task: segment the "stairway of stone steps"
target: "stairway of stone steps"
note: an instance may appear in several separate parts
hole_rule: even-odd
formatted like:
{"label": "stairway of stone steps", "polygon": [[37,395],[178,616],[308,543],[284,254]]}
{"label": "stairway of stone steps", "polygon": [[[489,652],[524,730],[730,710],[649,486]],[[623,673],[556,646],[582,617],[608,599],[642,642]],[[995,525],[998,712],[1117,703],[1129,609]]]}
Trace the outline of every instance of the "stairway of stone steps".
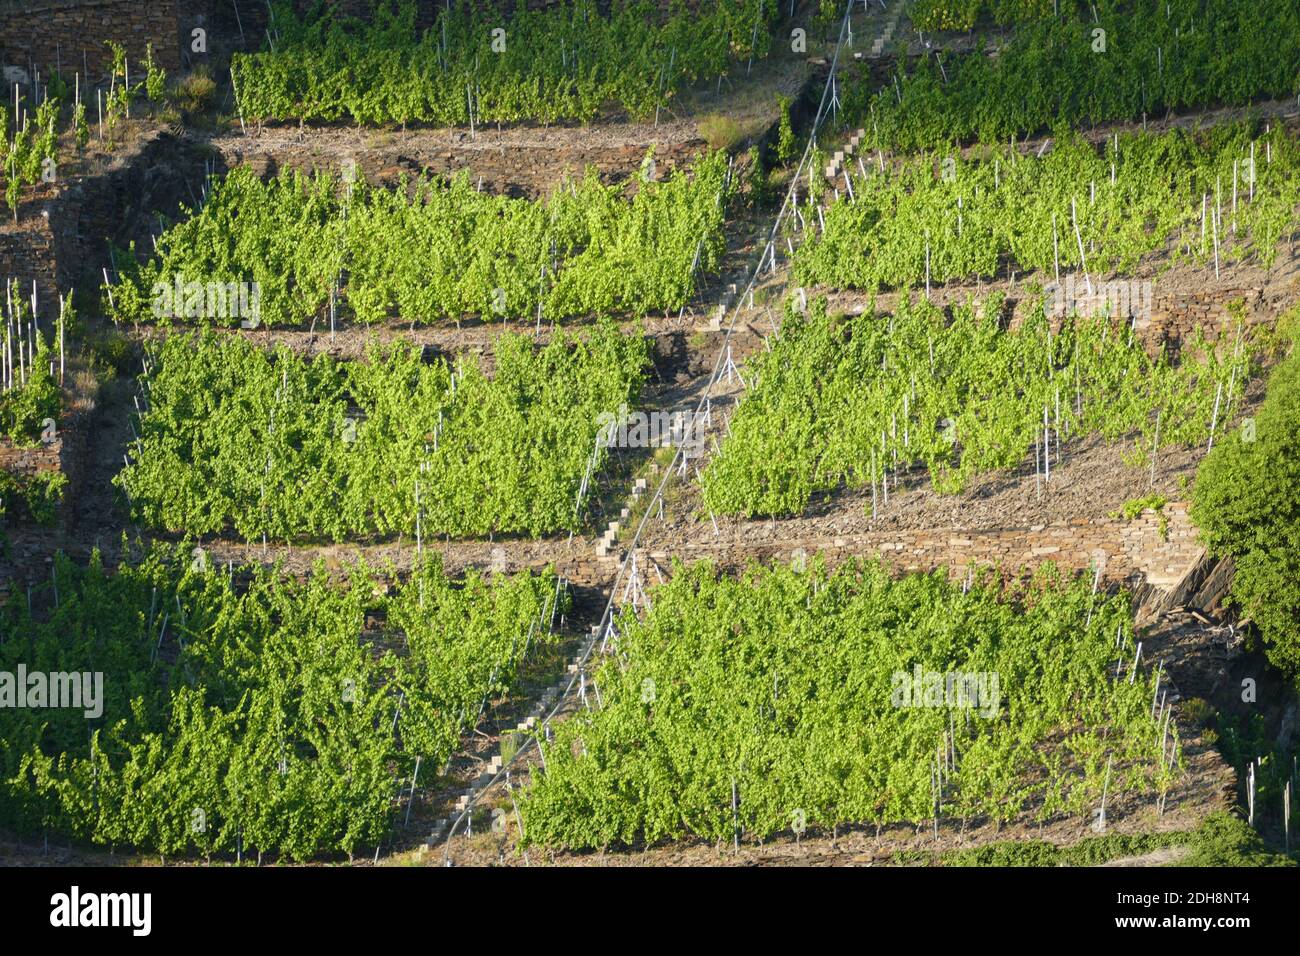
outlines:
{"label": "stairway of stone steps", "polygon": [[[904,7],[903,2],[897,2],[893,6],[880,35],[873,40],[868,59],[880,59],[884,54],[884,47],[892,40]],[[854,153],[865,137],[865,130],[860,128],[850,138],[843,148],[835,153],[825,169],[826,179],[833,181],[840,175],[845,163]],[[855,59],[862,59],[862,54],[858,52],[853,54]]]}
{"label": "stairway of stone steps", "polygon": [[[622,559],[622,554],[617,541],[618,535],[625,526],[631,515],[631,507],[623,507],[620,512],[619,518],[610,522],[606,530],[596,544],[596,554],[598,558],[612,560],[616,562]],[[636,478],[631,492],[632,502],[636,501],[649,490],[648,479],[644,478]],[[658,472],[658,466],[651,464],[652,474]]]}
{"label": "stairway of stone steps", "polygon": [[714,310],[706,327],[707,331],[718,332],[722,330],[722,325],[738,293],[738,287],[736,283],[730,283],[726,291]]}
{"label": "stairway of stone steps", "polygon": [[[493,783],[505,764],[502,754],[498,752],[492,756],[466,788],[457,793],[450,816],[436,820],[423,848],[427,851],[445,839],[453,825]],[[582,668],[583,652],[567,663],[565,672],[556,683],[546,688],[534,703],[528,716],[517,724],[514,734],[531,734],[563,698],[571,680]],[[630,522],[632,510],[629,506],[621,509],[617,519],[611,520],[596,546],[596,557],[604,562],[616,564],[624,559],[625,555],[618,542],[618,535]],[[740,293],[736,283],[730,283],[708,320],[705,331],[721,332],[725,320]],[[859,129],[850,139],[844,150],[837,152],[826,172],[828,179],[837,176],[846,156],[851,155],[865,137],[865,130]],[[871,56],[878,57],[892,37],[903,5],[900,1],[896,6],[881,35],[873,42]],[[636,479],[631,491],[631,504],[649,492],[649,479],[642,477]],[[593,625],[588,648],[594,647],[600,638],[599,625]],[[660,465],[652,463],[649,471],[653,477],[660,473]]]}
{"label": "stairway of stone steps", "polygon": [[[439,818],[435,822],[422,848],[427,852],[431,850],[447,836],[451,826],[492,783],[505,765],[505,758],[499,751],[492,755],[466,787],[457,793],[449,817]],[[562,701],[570,680],[579,672],[584,652],[580,652],[567,662],[565,669],[556,682],[545,689],[533,704],[527,716],[517,723],[512,734],[527,735],[533,733],[541,722],[547,717],[558,702]],[[599,625],[593,625],[590,632],[588,648],[600,638]]]}
{"label": "stairway of stone steps", "polygon": [[891,41],[904,5],[900,2],[895,4],[894,8],[889,17],[880,36],[873,40],[868,58],[880,58],[883,54],[885,45]]}
{"label": "stairway of stone steps", "polygon": [[841,150],[836,151],[824,171],[827,179],[833,182],[839,174],[847,159],[852,157],[857,148],[865,137],[865,130],[860,128],[852,135]]}

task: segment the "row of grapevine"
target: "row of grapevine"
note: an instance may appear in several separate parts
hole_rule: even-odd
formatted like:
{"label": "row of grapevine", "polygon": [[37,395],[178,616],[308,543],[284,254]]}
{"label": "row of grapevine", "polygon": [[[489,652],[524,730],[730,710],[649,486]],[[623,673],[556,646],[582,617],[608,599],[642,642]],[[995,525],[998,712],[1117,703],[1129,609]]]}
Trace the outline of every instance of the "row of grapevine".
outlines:
{"label": "row of grapevine", "polygon": [[796,276],[801,283],[870,289],[985,277],[1033,269],[1056,275],[1063,269],[1087,269],[1093,274],[1133,269],[1145,255],[1169,250],[1172,258],[1221,265],[1252,257],[1267,266],[1273,263],[1280,240],[1295,233],[1300,219],[1300,142],[1279,126],[1264,134],[1248,124],[1232,124],[1194,133],[1180,130],[1157,136],[1140,133],[1112,138],[1097,147],[1072,134],[1062,134],[1042,158],[993,147],[967,161],[935,154],[913,157],[896,169],[857,169],[851,197],[846,188],[824,215],[825,231],[810,235],[795,255]]}
{"label": "row of grapevine", "polygon": [[618,621],[612,652],[594,676],[600,704],[555,727],[521,805],[526,843],[586,849],[693,837],[712,842],[838,825],[1013,818],[1086,813],[1108,796],[1162,794],[1180,774],[1180,745],[1153,718],[1154,677],[1128,673],[1135,654],[1128,596],[1092,595],[1088,581],[1064,582],[1050,568],[1009,596],[993,581],[962,589],[941,572],[893,580],[879,564],[853,561],[828,574],[819,562],[808,568],[752,568],[739,578],[720,576],[710,564],[676,565],[670,581],[654,590],[643,620],[629,606]]}
{"label": "row of grapevine", "polygon": [[[72,142],[80,152],[89,143],[91,135],[87,106],[81,95],[90,95],[89,86],[83,92],[80,72],[70,80],[55,69],[44,83],[33,83],[31,110],[19,105],[14,84],[16,115],[10,116],[8,104],[0,104],[0,180],[4,185],[5,199],[17,223],[22,189],[39,183],[57,181],[59,156],[59,125],[66,111]],[[111,55],[110,86],[107,97],[100,91],[95,94],[101,140],[106,125],[111,134],[130,112],[132,102],[143,94],[155,103],[162,102],[166,87],[166,72],[154,61],[152,44],[147,45],[145,58],[138,64],[137,79],[143,74],[143,80],[129,85],[129,67],[125,48],[110,39],[106,44]]]}
{"label": "row of grapevine", "polygon": [[[15,282],[6,282],[0,331],[0,439],[22,446],[32,446],[55,434],[63,409],[63,398],[57,371],[62,365],[62,352],[37,325],[33,311]],[[61,472],[41,472],[23,475],[0,471],[0,523],[12,516],[24,515],[41,524],[51,524],[55,519],[57,506],[68,483],[67,476]],[[75,322],[75,313],[69,308],[61,314],[55,335],[61,334],[64,321]]]}
{"label": "row of grapevine", "polygon": [[777,12],[774,0],[705,0],[693,10],[675,8],[662,23],[658,5],[644,0],[620,1],[604,16],[593,0],[573,0],[530,11],[522,1],[510,16],[463,0],[438,12],[434,24],[421,34],[417,29],[415,3],[377,4],[372,24],[319,12],[299,19],[290,0],[273,3],[269,50],[232,57],[232,74],[241,112],[250,118],[397,123],[480,124],[490,122],[591,120],[607,105],[616,104],[636,118],[650,118],[687,84],[724,73],[734,59],[766,55],[770,42],[769,22]]}
{"label": "row of grapevine", "polygon": [[1192,498],[1192,517],[1210,553],[1233,560],[1232,601],[1261,634],[1266,654],[1273,665],[1291,675],[1300,674],[1300,546],[1300,443],[1300,356],[1294,353],[1300,307],[1290,311],[1290,354],[1271,372],[1266,395],[1247,431],[1235,431],[1216,444],[1199,468]]}
{"label": "row of grapevine", "polygon": [[902,302],[894,315],[829,316],[823,298],[812,301],[808,315],[788,314],[780,340],[756,358],[748,374],[758,379],[735,412],[728,436],[701,475],[705,503],[714,514],[783,515],[802,513],[814,492],[849,487],[896,485],[901,470],[924,464],[937,492],[958,493],[977,475],[1016,467],[1046,450],[1049,462],[1059,462],[1063,443],[1095,433],[1112,442],[1135,435],[1135,465],[1166,446],[1204,444],[1216,425],[1221,431],[1240,407],[1258,350],[1238,333],[1212,343],[1198,332],[1184,345],[1177,365],[1163,352],[1153,361],[1124,324],[1114,325],[1109,316],[1064,318],[1057,332],[1040,306],[1017,329],[1001,329],[999,297],[991,297],[980,310],[969,304],[954,308],[951,325],[928,300]]}
{"label": "row of grapevine", "polygon": [[867,128],[870,144],[885,149],[931,148],[969,140],[1003,141],[1041,132],[1058,123],[1071,126],[1162,115],[1168,110],[1246,104],[1259,97],[1294,98],[1300,91],[1300,7],[1292,0],[1264,5],[1251,0],[1169,0],[1136,4],[1120,0],[1094,0],[1086,16],[1045,17],[1020,24],[1010,42],[993,58],[980,53],[926,55],[881,88],[865,74],[856,82],[845,83],[846,116]]}
{"label": "row of grapevine", "polygon": [[29,118],[23,110],[21,123],[17,122],[17,117],[11,118],[7,108],[0,104],[0,179],[4,184],[4,196],[16,223],[21,194],[24,187],[40,183],[47,164],[53,163],[57,156],[57,121],[59,110],[58,100],[48,99],[37,108],[35,118]]}
{"label": "row of grapevine", "polygon": [[[5,731],[0,740],[0,817],[21,833],[59,833],[105,845],[154,849],[165,853],[272,853],[299,860],[376,845],[389,834],[400,791],[434,781],[489,698],[510,692],[530,651],[555,641],[549,626],[563,596],[552,573],[449,579],[436,559],[424,562],[394,591],[360,565],[344,585],[332,584],[322,566],[301,584],[272,569],[250,566],[233,573],[160,546],[140,561],[107,573],[96,554],[85,568],[60,555],[30,601],[10,601],[0,609],[0,669],[9,674],[74,674],[84,694],[77,707],[31,709],[32,683],[17,689],[29,706],[5,709]],[[382,633],[365,632],[367,614],[386,620]],[[99,674],[100,692],[80,681],[81,674]]]}
{"label": "row of grapevine", "polygon": [[26,517],[40,525],[52,525],[57,517],[57,510],[69,483],[67,475],[61,472],[39,472],[29,475],[14,474],[6,471],[0,471],[0,525],[11,516]]}
{"label": "row of grapevine", "polygon": [[322,172],[310,177],[291,171],[263,183],[250,168],[240,167],[214,186],[202,211],[162,233],[153,256],[141,265],[132,253],[118,256],[119,281],[106,289],[105,309],[118,322],[168,321],[191,314],[229,325],[250,321],[236,310],[209,307],[208,288],[255,282],[258,292],[256,323],[306,324],[346,305],[359,322],[374,323],[398,314],[405,322],[427,322],[473,314],[489,318],[555,318],[615,311],[643,314],[652,309],[680,309],[691,296],[698,276],[717,269],[725,246],[724,221],[733,186],[725,155],[716,153],[662,181],[642,180],[631,200],[620,197],[621,187],[602,184],[592,168],[581,181],[562,184],[546,201],[534,202],[478,192],[465,172],[447,182],[429,178],[394,191],[342,183]]}
{"label": "row of grapevine", "polygon": [[39,329],[35,334],[34,341],[29,338],[21,342],[11,328],[0,346],[13,354],[19,349],[30,350],[31,358],[15,359],[12,381],[0,387],[0,436],[20,445],[34,445],[41,437],[43,423],[52,420],[58,422],[62,408],[62,395],[58,385],[57,374],[51,372],[51,365],[57,365],[57,354]]}
{"label": "row of grapevine", "polygon": [[914,27],[920,31],[970,30],[984,22],[992,22],[998,25],[1007,25],[1054,16],[1064,7],[1068,13],[1076,4],[1075,0],[1036,0],[917,0],[909,10],[909,17]]}
{"label": "row of grapevine", "polygon": [[420,350],[403,341],[372,350],[368,361],[340,363],[325,355],[307,361],[283,347],[268,353],[242,339],[213,334],[167,338],[144,380],[147,398],[129,463],[114,480],[128,497],[134,518],[146,526],[204,536],[232,529],[247,540],[341,539],[370,534],[481,536],[515,532],[535,536],[577,526],[576,495],[595,453],[599,414],[636,401],[649,357],[644,337],[623,334],[607,320],[593,327],[585,342],[558,335],[541,350],[522,334],[498,339],[491,379],[471,360],[423,362]]}

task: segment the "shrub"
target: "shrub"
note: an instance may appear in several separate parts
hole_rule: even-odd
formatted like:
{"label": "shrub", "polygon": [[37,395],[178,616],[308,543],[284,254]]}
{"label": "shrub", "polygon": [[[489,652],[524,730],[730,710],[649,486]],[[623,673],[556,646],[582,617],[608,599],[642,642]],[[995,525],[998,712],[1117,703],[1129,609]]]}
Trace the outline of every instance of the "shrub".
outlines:
{"label": "shrub", "polygon": [[212,107],[215,97],[216,85],[206,65],[201,65],[192,72],[180,79],[171,91],[172,100],[184,113],[202,113]]}
{"label": "shrub", "polygon": [[776,157],[779,164],[786,165],[795,157],[795,136],[792,126],[790,108],[791,102],[789,98],[784,96],[778,96],[778,103],[780,116],[776,149]]}
{"label": "shrub", "polygon": [[1182,703],[1180,709],[1180,715],[1189,722],[1197,726],[1204,726],[1214,717],[1214,709],[1207,701],[1201,698],[1189,698]]}
{"label": "shrub", "polygon": [[712,150],[730,150],[739,144],[744,137],[744,130],[736,120],[728,116],[717,114],[710,114],[700,119],[697,124],[700,134],[706,141]]}

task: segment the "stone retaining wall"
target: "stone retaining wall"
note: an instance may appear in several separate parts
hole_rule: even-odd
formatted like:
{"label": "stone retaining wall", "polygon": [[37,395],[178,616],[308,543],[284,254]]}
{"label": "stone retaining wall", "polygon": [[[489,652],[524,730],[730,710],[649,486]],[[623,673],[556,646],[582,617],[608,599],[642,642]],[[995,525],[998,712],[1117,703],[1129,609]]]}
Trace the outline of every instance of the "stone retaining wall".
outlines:
{"label": "stone retaining wall", "polygon": [[[25,203],[20,207],[23,217],[15,227],[11,220],[0,226],[0,301],[3,301],[4,285],[12,279],[17,281],[25,301],[29,301],[34,280],[36,285],[38,313],[43,320],[57,315],[58,305],[56,242],[50,219],[40,214],[33,215],[35,204]],[[48,211],[50,205],[42,204],[41,208]]]}
{"label": "stone retaining wall", "polygon": [[685,541],[670,550],[639,551],[639,558],[652,558],[664,572],[674,557],[689,562],[708,557],[727,569],[739,569],[752,560],[790,562],[801,550],[809,559],[820,554],[831,567],[852,556],[875,557],[898,572],[929,571],[946,566],[954,579],[965,577],[969,566],[994,566],[1009,574],[1032,570],[1049,560],[1065,571],[1078,572],[1101,566],[1103,582],[1132,585],[1138,581],[1169,588],[1202,557],[1203,551],[1195,539],[1195,530],[1188,517],[1186,503],[1166,504],[1166,536],[1161,536],[1159,516],[1150,509],[1131,522],[1121,518],[1076,519],[1022,528],[874,532],[833,538],[784,539],[747,545],[724,541]]}
{"label": "stone retaining wall", "polygon": [[124,45],[134,74],[137,63],[144,59],[147,44],[152,43],[155,61],[174,75],[180,69],[180,23],[177,0],[4,0],[0,0],[0,64],[19,68],[29,74],[35,68],[45,79],[56,67],[66,78],[79,71],[94,82],[107,82],[111,56],[104,42],[110,39]]}
{"label": "stone retaining wall", "polygon": [[70,523],[75,512],[75,502],[84,466],[84,434],[81,428],[74,426],[70,428],[61,423],[58,436],[50,445],[42,444],[32,447],[19,447],[5,439],[0,439],[0,470],[24,478],[42,474],[63,473],[68,479],[59,508],[59,520],[66,526]]}

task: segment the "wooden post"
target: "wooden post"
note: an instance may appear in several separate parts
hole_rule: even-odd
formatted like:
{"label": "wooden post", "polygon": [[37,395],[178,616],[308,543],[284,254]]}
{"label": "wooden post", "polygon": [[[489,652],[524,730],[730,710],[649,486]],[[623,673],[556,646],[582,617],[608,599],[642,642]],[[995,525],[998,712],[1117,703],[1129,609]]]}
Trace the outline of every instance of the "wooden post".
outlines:
{"label": "wooden post", "polygon": [[1284,833],[1285,849],[1288,854],[1290,853],[1289,832],[1289,824],[1291,808],[1291,796],[1292,784],[1289,780],[1285,786],[1283,795],[1284,813]]}
{"label": "wooden post", "polygon": [[1073,196],[1071,202],[1072,219],[1073,223],[1081,259],[1081,265],[1084,270],[1086,283],[1089,296],[1093,294],[1089,275],[1086,263],[1086,258],[1081,237],[1081,232],[1078,224],[1076,202]]}
{"label": "wooden post", "polygon": [[1149,484],[1149,487],[1153,487],[1156,469],[1156,463],[1159,447],[1159,433],[1162,410],[1158,410],[1155,429],[1155,433],[1152,450],[1152,457]]}
{"label": "wooden post", "polygon": [[[59,331],[59,382],[61,387],[64,383],[65,375],[65,325],[64,321],[65,309],[65,300],[63,296],[60,296]],[[68,296],[72,296],[72,290],[70,290]]]}
{"label": "wooden post", "polygon": [[1216,396],[1209,438],[1207,446],[1207,453],[1212,449],[1214,436],[1217,424],[1217,420],[1223,388],[1221,381],[1216,390]]}
{"label": "wooden post", "polygon": [[926,232],[925,261],[925,271],[926,293],[928,299],[930,295],[931,252],[930,247],[928,229]]}
{"label": "wooden post", "polygon": [[1040,439],[1036,426],[1034,440],[1035,464],[1035,483],[1036,497],[1041,499],[1041,452]]}
{"label": "wooden post", "polygon": [[738,852],[739,848],[738,802],[738,793],[736,781],[733,775],[732,782],[732,801],[733,823],[733,843],[735,851]]}
{"label": "wooden post", "polygon": [[1248,823],[1253,829],[1254,823],[1255,783],[1255,767],[1253,762],[1248,766],[1247,781],[1248,819]]}
{"label": "wooden post", "polygon": [[1047,406],[1044,406],[1043,415],[1043,422],[1044,452],[1043,457],[1045,482],[1050,482],[1050,443],[1048,409]]}
{"label": "wooden post", "polygon": [[413,803],[414,794],[416,787],[421,758],[418,754],[414,771],[406,814],[405,816],[404,827],[409,825],[409,820]]}
{"label": "wooden post", "polygon": [[1053,211],[1052,218],[1053,240],[1054,262],[1054,269],[1055,281],[1059,284],[1060,280],[1059,267],[1059,245],[1056,214]]}
{"label": "wooden post", "polygon": [[231,78],[232,90],[236,104],[241,124],[241,130],[244,136],[248,136],[242,110],[242,105],[239,101],[239,96],[232,68],[230,74]]}
{"label": "wooden post", "polygon": [[1255,178],[1255,152],[1256,150],[1255,143],[1252,139],[1251,147],[1250,164],[1249,200],[1253,204]]}
{"label": "wooden post", "polygon": [[1108,761],[1103,786],[1103,791],[1101,805],[1096,829],[1099,833],[1104,831],[1106,824],[1106,806],[1108,791],[1109,778],[1111,774],[1111,768],[1113,761],[1113,754],[1108,756]]}
{"label": "wooden post", "polygon": [[1218,229],[1219,218],[1220,212],[1219,185],[1216,181],[1216,207],[1212,212],[1211,221],[1215,268],[1215,273],[1216,279],[1219,278],[1219,252]]}

